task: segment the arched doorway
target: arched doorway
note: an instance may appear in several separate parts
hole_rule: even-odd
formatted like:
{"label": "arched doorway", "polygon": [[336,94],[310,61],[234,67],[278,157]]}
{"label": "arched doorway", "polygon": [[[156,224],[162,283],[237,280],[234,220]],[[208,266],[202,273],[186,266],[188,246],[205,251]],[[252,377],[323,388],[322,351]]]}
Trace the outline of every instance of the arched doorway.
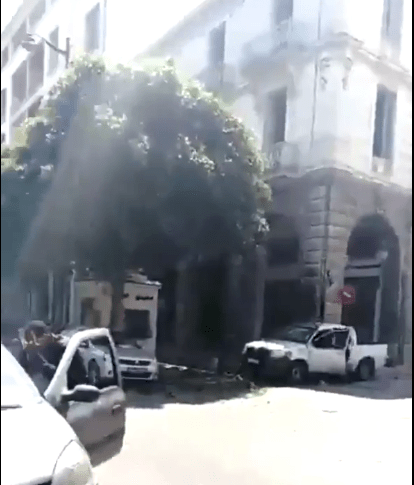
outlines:
{"label": "arched doorway", "polygon": [[355,302],[342,308],[342,322],[356,328],[361,343],[379,342],[384,343],[397,343],[399,336],[399,300],[400,278],[400,252],[398,238],[389,222],[381,215],[376,214],[362,217],[353,229],[349,238],[347,251],[348,261],[345,271],[345,284],[355,288]]}

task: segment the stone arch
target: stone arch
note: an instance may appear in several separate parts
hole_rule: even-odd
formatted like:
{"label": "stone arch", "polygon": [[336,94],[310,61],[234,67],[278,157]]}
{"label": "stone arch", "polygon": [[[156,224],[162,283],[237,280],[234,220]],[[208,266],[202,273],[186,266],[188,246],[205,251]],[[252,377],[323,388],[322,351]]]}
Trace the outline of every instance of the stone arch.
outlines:
{"label": "stone arch", "polygon": [[393,256],[400,255],[399,240],[390,222],[381,214],[365,215],[358,220],[351,232],[348,240],[347,253],[348,258],[354,260],[375,258],[383,251],[389,251]]}
{"label": "stone arch", "polygon": [[396,343],[400,334],[399,323],[400,264],[400,248],[399,239],[389,221],[381,214],[365,215],[357,221],[348,239],[347,252],[348,261],[345,270],[345,284],[354,287],[356,296],[355,303],[342,307],[342,318],[343,322],[356,328],[361,341],[368,343],[373,342]]}

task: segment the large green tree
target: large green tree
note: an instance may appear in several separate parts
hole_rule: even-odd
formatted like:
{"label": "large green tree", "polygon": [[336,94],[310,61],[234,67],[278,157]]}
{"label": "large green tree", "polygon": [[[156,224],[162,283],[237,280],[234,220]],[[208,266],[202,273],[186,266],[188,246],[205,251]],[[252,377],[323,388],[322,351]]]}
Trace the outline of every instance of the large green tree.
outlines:
{"label": "large green tree", "polygon": [[172,61],[150,69],[121,66],[109,70],[101,59],[83,57],[78,59],[50,93],[48,101],[38,117],[30,119],[26,125],[20,142],[14,150],[16,163],[22,166],[26,176],[38,176],[43,167],[54,168],[53,181],[34,222],[26,249],[22,257],[23,267],[46,269],[63,267],[74,261],[81,267],[90,267],[105,278],[117,280],[126,268],[141,268],[149,274],[157,274],[185,259],[216,259],[229,254],[240,254],[254,246],[267,227],[264,217],[265,206],[270,198],[269,188],[262,180],[263,160],[253,137],[238,119],[227,112],[213,95],[206,92],[194,81],[183,81],[176,72]]}

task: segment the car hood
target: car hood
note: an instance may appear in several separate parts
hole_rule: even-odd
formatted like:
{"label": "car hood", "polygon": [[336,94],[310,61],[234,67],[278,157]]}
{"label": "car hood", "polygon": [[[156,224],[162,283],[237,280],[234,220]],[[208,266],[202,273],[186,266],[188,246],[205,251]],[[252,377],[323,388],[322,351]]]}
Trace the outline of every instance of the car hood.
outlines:
{"label": "car hood", "polygon": [[67,422],[44,400],[39,403],[29,404],[21,408],[4,410],[1,411],[1,441],[2,445],[1,456],[1,483],[7,485],[27,485],[38,484],[51,479],[57,460],[64,449],[72,440],[76,440],[76,435]]}
{"label": "car hood", "polygon": [[306,344],[292,342],[288,341],[276,340],[262,340],[258,341],[250,342],[246,345],[246,348],[254,348],[256,349],[261,348],[265,348],[269,350],[284,351],[302,350],[306,348]]}
{"label": "car hood", "polygon": [[139,358],[151,360],[155,360],[155,351],[150,345],[140,342],[142,348],[138,348],[136,345],[126,344],[116,345],[118,356],[119,358],[126,357],[135,358]]}

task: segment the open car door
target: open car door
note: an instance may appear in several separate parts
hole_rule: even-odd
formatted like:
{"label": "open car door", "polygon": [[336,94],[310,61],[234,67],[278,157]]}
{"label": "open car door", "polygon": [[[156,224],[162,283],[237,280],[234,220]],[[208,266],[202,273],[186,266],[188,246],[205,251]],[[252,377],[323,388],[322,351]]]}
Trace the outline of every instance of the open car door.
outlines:
{"label": "open car door", "polygon": [[346,371],[346,349],[349,333],[348,329],[322,329],[316,333],[309,343],[309,372],[317,374],[322,374],[345,375]]}
{"label": "open car door", "polygon": [[[44,396],[52,406],[56,408],[70,424],[89,453],[94,465],[118,453],[122,447],[125,431],[126,403],[115,346],[107,329],[90,329],[79,331],[70,338],[53,378],[45,392]],[[93,353],[84,352],[85,344],[98,346],[102,350],[107,370],[111,367],[111,372],[102,372],[102,363],[95,362]],[[85,372],[73,375],[73,362],[79,364],[80,358],[83,364]]]}

